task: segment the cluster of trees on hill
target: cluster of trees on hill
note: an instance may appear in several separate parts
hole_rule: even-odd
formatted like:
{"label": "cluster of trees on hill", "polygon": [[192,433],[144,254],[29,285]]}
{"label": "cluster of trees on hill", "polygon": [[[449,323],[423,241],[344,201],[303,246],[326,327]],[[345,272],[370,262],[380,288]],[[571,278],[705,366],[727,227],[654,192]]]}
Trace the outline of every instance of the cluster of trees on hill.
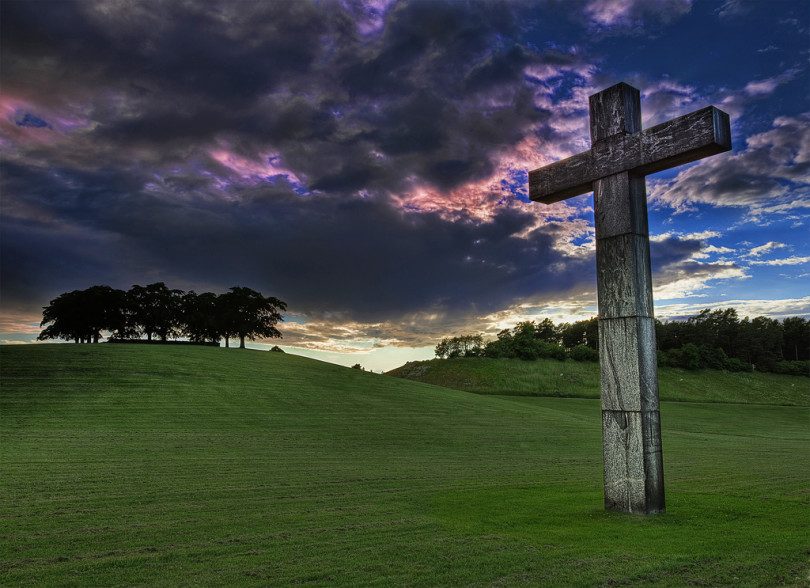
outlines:
{"label": "cluster of trees on hill", "polygon": [[598,361],[598,325],[597,318],[557,325],[548,318],[539,322],[531,321],[521,322],[511,329],[505,329],[497,334],[496,339],[486,342],[481,334],[463,335],[443,339],[435,348],[436,356],[440,358],[474,357],[515,358],[530,360],[546,358],[563,360],[569,358],[581,361]]}
{"label": "cluster of trees on hill", "polygon": [[[781,321],[762,316],[741,319],[734,308],[715,310],[706,309],[684,321],[656,322],[656,335],[659,365],[678,367],[694,370],[706,368],[739,371],[757,370],[810,376],[810,320],[800,317],[789,317]],[[592,319],[556,325],[549,319],[520,322],[514,328],[501,331],[494,340],[485,342],[481,335],[463,335],[444,339],[435,347],[436,356],[442,358],[467,357],[498,357],[530,360],[542,358],[564,359],[568,358],[580,361],[598,361],[598,320]]]}
{"label": "cluster of trees on hill", "polygon": [[251,288],[233,287],[224,294],[186,292],[168,288],[162,281],[144,286],[134,285],[128,292],[106,286],[93,286],[86,289],[62,293],[44,308],[41,326],[45,327],[38,337],[39,340],[60,339],[82,343],[97,343],[105,331],[113,339],[138,339],[144,335],[149,342],[155,339],[164,341],[183,336],[194,342],[219,342],[223,337],[228,347],[231,337],[239,337],[241,349],[245,347],[245,339],[253,340],[257,337],[271,338],[282,337],[276,326],[283,319],[282,312],[286,310],[286,303],[274,297],[266,297]]}

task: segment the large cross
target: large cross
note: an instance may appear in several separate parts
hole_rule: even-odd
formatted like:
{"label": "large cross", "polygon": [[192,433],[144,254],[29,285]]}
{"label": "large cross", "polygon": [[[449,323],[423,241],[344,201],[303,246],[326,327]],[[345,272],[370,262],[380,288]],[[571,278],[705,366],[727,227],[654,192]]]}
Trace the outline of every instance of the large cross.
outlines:
{"label": "large cross", "polygon": [[548,204],[588,192],[594,191],[599,325],[599,346],[604,468],[605,507],[610,510],[647,514],[663,512],[665,507],[655,338],[646,197],[645,175],[683,164],[731,149],[729,115],[711,106],[642,131],[639,90],[623,82],[590,96],[590,130],[592,145],[590,150],[529,172],[530,199]]}

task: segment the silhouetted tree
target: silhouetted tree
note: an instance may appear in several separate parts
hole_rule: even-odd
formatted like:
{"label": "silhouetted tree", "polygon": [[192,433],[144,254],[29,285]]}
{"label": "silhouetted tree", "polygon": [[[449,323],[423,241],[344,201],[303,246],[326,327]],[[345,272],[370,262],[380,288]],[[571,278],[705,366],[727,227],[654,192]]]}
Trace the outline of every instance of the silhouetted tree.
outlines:
{"label": "silhouetted tree", "polygon": [[217,295],[209,292],[197,294],[193,291],[188,291],[182,298],[182,331],[192,342],[217,342],[220,338],[220,334],[217,316]]}
{"label": "silhouetted tree", "polygon": [[219,335],[225,339],[225,347],[229,348],[230,338],[237,336],[235,329],[237,321],[235,314],[236,311],[232,304],[232,300],[224,294],[217,296],[215,303],[215,323],[216,329]]}
{"label": "silhouetted tree", "polygon": [[114,289],[108,286],[93,286],[85,290],[78,290],[61,294],[43,309],[43,319],[40,326],[48,325],[38,336],[38,340],[55,339],[72,340],[76,342],[98,343],[102,330],[119,335],[127,331],[125,295],[123,291]]}
{"label": "silhouetted tree", "polygon": [[168,288],[162,281],[144,286],[134,285],[127,294],[133,325],[151,341],[153,335],[157,335],[164,342],[169,338],[178,334],[182,323],[182,291]]}
{"label": "silhouetted tree", "polygon": [[257,337],[270,338],[280,338],[281,334],[275,326],[278,322],[283,320],[281,312],[285,311],[287,307],[286,303],[274,297],[265,297],[260,293],[247,287],[232,287],[229,291],[218,298],[218,319],[220,332],[226,339],[226,347],[230,336],[238,336],[240,340],[240,348],[245,348],[245,339],[253,340]]}
{"label": "silhouetted tree", "polygon": [[126,294],[123,290],[114,289],[108,286],[94,286],[82,292],[83,301],[86,309],[85,315],[94,343],[98,342],[102,329],[118,336],[124,335],[128,331],[126,307]]}
{"label": "silhouetted tree", "polygon": [[436,346],[435,351],[436,355],[441,358],[474,357],[482,355],[483,351],[483,337],[479,334],[473,335],[463,335],[444,339]]}
{"label": "silhouetted tree", "polygon": [[85,342],[86,330],[82,323],[81,310],[81,292],[77,290],[61,294],[51,301],[48,306],[43,307],[43,316],[40,326],[45,328],[36,339],[40,340],[55,339],[72,340],[76,343]]}

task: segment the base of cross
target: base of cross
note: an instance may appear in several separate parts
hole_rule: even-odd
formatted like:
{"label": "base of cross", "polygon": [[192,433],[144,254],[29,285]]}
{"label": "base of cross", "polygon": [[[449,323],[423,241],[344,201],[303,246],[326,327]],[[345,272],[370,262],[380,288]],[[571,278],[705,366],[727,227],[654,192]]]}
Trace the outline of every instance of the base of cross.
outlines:
{"label": "base of cross", "polygon": [[662,452],[660,442],[660,418],[659,411],[628,411],[602,410],[602,417],[605,478],[604,495],[604,503],[607,510],[630,513],[649,514],[664,513],[665,507]]}
{"label": "base of cross", "polygon": [[604,486],[605,506],[608,510],[645,514],[662,513],[665,508],[652,285],[650,262],[645,175],[686,163],[731,149],[730,121],[727,114],[713,107],[708,107],[642,131],[639,90],[621,82],[589,98],[592,146],[590,150],[531,172],[528,177],[531,199],[549,204],[593,190],[596,241],[597,285],[599,316],[599,344],[604,460]]}

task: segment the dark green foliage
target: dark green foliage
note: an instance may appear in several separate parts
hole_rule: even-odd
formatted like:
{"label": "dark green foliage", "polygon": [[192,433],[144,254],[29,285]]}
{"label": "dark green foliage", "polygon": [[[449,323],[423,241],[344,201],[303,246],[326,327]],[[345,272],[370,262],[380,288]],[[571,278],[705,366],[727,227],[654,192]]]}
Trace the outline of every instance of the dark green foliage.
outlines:
{"label": "dark green foliage", "polygon": [[583,344],[581,344],[572,348],[569,352],[569,357],[576,361],[585,361],[594,362],[599,360],[598,351]]}
{"label": "dark green foliage", "polygon": [[499,357],[504,358],[514,358],[515,356],[511,331],[506,329],[499,332],[496,339],[487,343],[484,349],[483,355],[487,357],[495,358]]}
{"label": "dark green foliage", "polygon": [[[656,333],[660,364],[689,369],[722,369],[730,371],[764,371],[797,374],[807,374],[808,370],[802,368],[810,358],[810,321],[800,317],[790,317],[781,322],[767,317],[759,317],[739,319],[735,308],[713,310],[706,309],[685,321],[663,323],[657,320]],[[784,360],[800,361],[799,367],[782,365]]]}
{"label": "dark green foliage", "polygon": [[474,357],[481,356],[483,352],[483,336],[477,335],[465,335],[442,339],[437,345],[435,349],[435,354],[441,358]]}
{"label": "dark green foliage", "polygon": [[[594,318],[586,320],[562,324],[557,326],[549,319],[544,319],[538,323],[531,321],[520,322],[512,329],[506,329],[498,333],[495,340],[487,342],[483,350],[482,356],[494,358],[517,358],[527,360],[535,360],[543,358],[560,359],[571,357],[579,361],[598,361],[598,320]],[[575,358],[571,354],[577,349]]]}
{"label": "dark green foliage", "polygon": [[781,374],[803,376],[810,376],[810,360],[798,361],[784,361],[776,362],[772,371]]}
{"label": "dark green foliage", "polygon": [[727,358],[724,369],[731,372],[745,372],[752,371],[751,366],[746,363],[735,357]]}
{"label": "dark green foliage", "polygon": [[283,349],[282,349],[276,345],[275,345],[268,351],[278,353],[285,353]]}
{"label": "dark green foliage", "polygon": [[565,349],[559,344],[561,338],[560,331],[549,319],[545,319],[539,323],[532,321],[526,321],[519,323],[511,330],[505,330],[500,332],[495,340],[486,344],[482,355],[489,357],[516,358],[527,360],[535,360],[541,358],[565,359],[566,355]]}
{"label": "dark green foliage", "polygon": [[787,360],[795,361],[804,360],[810,360],[810,320],[798,317],[788,317],[782,322],[783,334],[783,357]]}
{"label": "dark green foliage", "polygon": [[[684,321],[656,322],[656,335],[659,365],[693,370],[712,369],[739,372],[751,370],[810,376],[810,321],[800,317],[790,317],[781,322],[767,317],[744,318],[740,320],[734,308],[715,310],[706,309]],[[444,339],[436,348],[436,357],[445,358],[480,356],[494,358],[533,360],[544,358],[563,359],[567,357],[579,361],[598,361],[598,320],[594,318],[555,326],[548,318],[539,322],[525,321],[498,333],[495,339],[486,343],[481,352],[464,353],[457,349],[462,337]]]}

